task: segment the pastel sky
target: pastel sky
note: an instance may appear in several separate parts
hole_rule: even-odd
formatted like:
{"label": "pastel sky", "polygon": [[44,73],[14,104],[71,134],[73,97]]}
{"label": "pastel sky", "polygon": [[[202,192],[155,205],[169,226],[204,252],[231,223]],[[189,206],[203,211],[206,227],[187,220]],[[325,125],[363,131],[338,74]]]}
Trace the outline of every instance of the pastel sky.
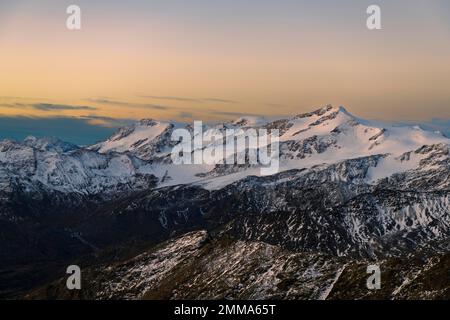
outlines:
{"label": "pastel sky", "polygon": [[[0,0],[0,126],[0,137],[22,138],[33,119],[50,127],[36,134],[64,135],[63,129],[54,129],[50,123],[59,123],[58,119],[97,127],[72,141],[84,143],[110,132],[112,128],[135,119],[148,118],[183,121],[198,119],[213,121],[235,119],[245,114],[277,117],[305,112],[326,104],[343,105],[357,116],[393,121],[448,124],[450,117],[450,2],[446,0],[339,0],[235,0],[69,0]],[[66,30],[66,8],[71,4],[80,5],[82,12],[82,31]],[[366,8],[377,3],[382,9],[382,30],[370,31],[366,28]],[[23,126],[19,135],[13,121]],[[8,130],[3,124],[9,123]]]}

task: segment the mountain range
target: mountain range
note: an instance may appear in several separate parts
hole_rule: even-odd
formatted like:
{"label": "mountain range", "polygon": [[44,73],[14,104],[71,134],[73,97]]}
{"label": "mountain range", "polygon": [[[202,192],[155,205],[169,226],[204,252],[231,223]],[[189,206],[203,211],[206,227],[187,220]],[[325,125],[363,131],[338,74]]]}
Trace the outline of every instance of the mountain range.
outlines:
{"label": "mountain range", "polygon": [[[9,140],[0,141],[0,296],[8,298],[53,299],[204,299],[208,298],[275,299],[446,299],[450,298],[450,281],[448,275],[450,264],[450,140],[441,133],[423,130],[419,127],[395,126],[358,118],[342,107],[327,106],[314,111],[274,121],[245,117],[232,122],[204,125],[204,131],[212,130],[224,133],[229,129],[277,129],[280,134],[280,168],[277,174],[262,177],[259,165],[174,165],[171,160],[171,150],[178,142],[171,139],[173,131],[183,127],[193,133],[192,125],[146,119],[119,130],[111,137],[94,145],[81,147],[52,138],[28,138],[21,142]],[[65,266],[78,263],[83,269],[83,290],[69,292],[65,287]],[[376,263],[382,267],[382,290],[369,291],[364,285],[367,277],[365,266]],[[201,147],[207,149],[225,141],[215,141]]]}

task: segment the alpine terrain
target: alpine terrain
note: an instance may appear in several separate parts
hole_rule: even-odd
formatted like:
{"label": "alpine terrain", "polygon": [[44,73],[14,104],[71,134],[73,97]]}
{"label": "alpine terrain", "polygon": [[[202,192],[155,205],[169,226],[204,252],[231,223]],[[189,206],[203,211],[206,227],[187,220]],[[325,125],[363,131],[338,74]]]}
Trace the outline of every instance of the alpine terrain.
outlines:
{"label": "alpine terrain", "polygon": [[[327,106],[312,112],[274,121],[248,117],[231,122],[204,126],[203,132],[225,133],[230,129],[265,129],[279,132],[280,167],[277,174],[262,176],[259,165],[204,164],[180,165],[172,163],[171,150],[180,142],[172,139],[173,130],[185,128],[194,134],[193,124],[171,123],[146,119],[119,130],[108,139],[91,146],[78,146],[52,138],[28,138],[21,142],[6,140],[0,142],[0,296],[4,298],[57,299],[450,299],[450,140],[441,133],[426,131],[419,127],[397,126],[359,119],[342,107]],[[82,269],[82,290],[66,289],[66,267],[75,264]],[[381,290],[367,290],[367,265],[379,265],[381,272]],[[203,151],[224,144],[225,140],[202,144]],[[245,155],[252,151],[248,148],[234,150]]]}

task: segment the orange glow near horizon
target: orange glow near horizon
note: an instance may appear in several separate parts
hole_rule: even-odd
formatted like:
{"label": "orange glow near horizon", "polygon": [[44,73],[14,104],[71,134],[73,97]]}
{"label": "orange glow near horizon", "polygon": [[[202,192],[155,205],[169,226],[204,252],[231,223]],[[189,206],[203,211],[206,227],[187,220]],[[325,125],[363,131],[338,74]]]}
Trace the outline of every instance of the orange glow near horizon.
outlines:
{"label": "orange glow near horizon", "polygon": [[[61,17],[54,12],[26,10],[26,6],[9,13],[0,23],[0,115],[40,117],[59,116],[79,117],[89,115],[117,118],[156,118],[182,120],[193,117],[208,120],[231,119],[240,114],[260,115],[273,117],[300,113],[328,103],[346,106],[350,112],[366,117],[407,120],[416,119],[450,118],[450,46],[449,27],[435,18],[435,11],[424,12],[428,22],[413,29],[403,17],[398,21],[387,21],[380,32],[370,32],[364,28],[364,13],[342,27],[339,18],[337,25],[319,20],[298,25],[290,20],[274,25],[253,18],[243,29],[240,20],[223,26],[220,20],[168,19],[162,14],[145,20],[136,13],[125,12],[119,20],[117,12],[84,9],[83,30],[74,32],[64,28],[64,10]],[[46,103],[93,107],[87,110],[42,110],[25,105],[34,103]]]}

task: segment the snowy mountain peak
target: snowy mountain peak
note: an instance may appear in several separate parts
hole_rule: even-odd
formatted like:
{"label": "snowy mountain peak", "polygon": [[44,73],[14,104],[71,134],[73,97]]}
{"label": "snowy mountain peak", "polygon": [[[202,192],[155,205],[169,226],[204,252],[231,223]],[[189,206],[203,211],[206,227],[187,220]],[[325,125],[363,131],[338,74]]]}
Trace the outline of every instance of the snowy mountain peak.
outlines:
{"label": "snowy mountain peak", "polygon": [[129,152],[133,152],[144,158],[151,156],[149,148],[156,143],[156,140],[173,128],[172,124],[165,122],[159,122],[152,119],[143,119],[138,122],[126,127],[120,129],[111,137],[107,140],[90,147],[91,150],[95,150],[101,153],[114,152],[122,153]]}
{"label": "snowy mountain peak", "polygon": [[423,130],[419,127],[396,126],[364,120],[357,117],[348,112],[344,107],[333,107],[330,105],[308,113],[298,115],[293,118],[274,122],[271,127],[277,127],[282,129],[281,141],[300,141],[313,138],[323,141],[333,145],[338,149],[347,151],[352,150],[357,154],[364,156],[372,154],[381,154],[390,153],[399,154],[416,149],[424,145],[429,145],[441,143],[448,143],[449,139],[438,133]]}
{"label": "snowy mountain peak", "polygon": [[134,134],[139,131],[144,131],[144,132],[153,127],[159,124],[158,123],[158,122],[152,119],[143,119],[139,121],[130,125],[119,129],[113,136],[109,138],[109,141],[113,141],[120,140]]}
{"label": "snowy mountain peak", "polygon": [[343,107],[335,107],[329,104],[329,105],[322,107],[319,108],[311,112],[304,113],[296,115],[293,119],[297,119],[308,118],[316,116],[322,116],[328,113],[335,113],[340,111],[345,112],[346,112],[345,108]]}
{"label": "snowy mountain peak", "polygon": [[42,151],[66,152],[78,149],[79,147],[73,144],[66,142],[62,141],[55,137],[48,137],[38,138],[33,136],[29,136],[24,139],[23,144],[26,146]]}
{"label": "snowy mountain peak", "polygon": [[157,122],[159,121],[157,121],[153,119],[142,119],[138,122],[140,126],[149,126],[151,127],[159,123]]}
{"label": "snowy mountain peak", "polygon": [[[22,142],[7,140],[0,142],[0,171],[7,170],[7,176],[35,176],[36,180],[53,187],[65,179],[69,179],[71,185],[90,185],[85,181],[103,181],[102,185],[114,178],[115,172],[121,172],[121,181],[128,181],[126,177],[143,174],[151,175],[158,179],[160,186],[179,184],[199,183],[208,188],[218,188],[252,175],[259,175],[260,168],[249,166],[205,165],[178,166],[171,163],[169,154],[178,142],[171,139],[173,130],[184,125],[175,123],[162,122],[151,119],[144,119],[119,130],[107,140],[87,148],[81,148],[54,138],[44,138],[28,137]],[[204,125],[204,132],[210,128],[222,130],[229,128],[262,128],[279,130],[280,138],[280,172],[296,169],[308,169],[318,166],[327,166],[351,159],[379,156],[384,158],[371,173],[374,181],[396,173],[420,167],[434,168],[444,166],[448,163],[448,147],[450,140],[442,135],[416,127],[396,126],[363,120],[352,115],[343,107],[334,107],[330,105],[311,112],[267,123],[260,118],[245,117],[238,120],[211,127]],[[184,128],[193,129],[189,124]]]}
{"label": "snowy mountain peak", "polygon": [[263,125],[267,123],[267,121],[264,117],[246,116],[237,119],[231,123],[233,126],[242,127],[255,127]]}

